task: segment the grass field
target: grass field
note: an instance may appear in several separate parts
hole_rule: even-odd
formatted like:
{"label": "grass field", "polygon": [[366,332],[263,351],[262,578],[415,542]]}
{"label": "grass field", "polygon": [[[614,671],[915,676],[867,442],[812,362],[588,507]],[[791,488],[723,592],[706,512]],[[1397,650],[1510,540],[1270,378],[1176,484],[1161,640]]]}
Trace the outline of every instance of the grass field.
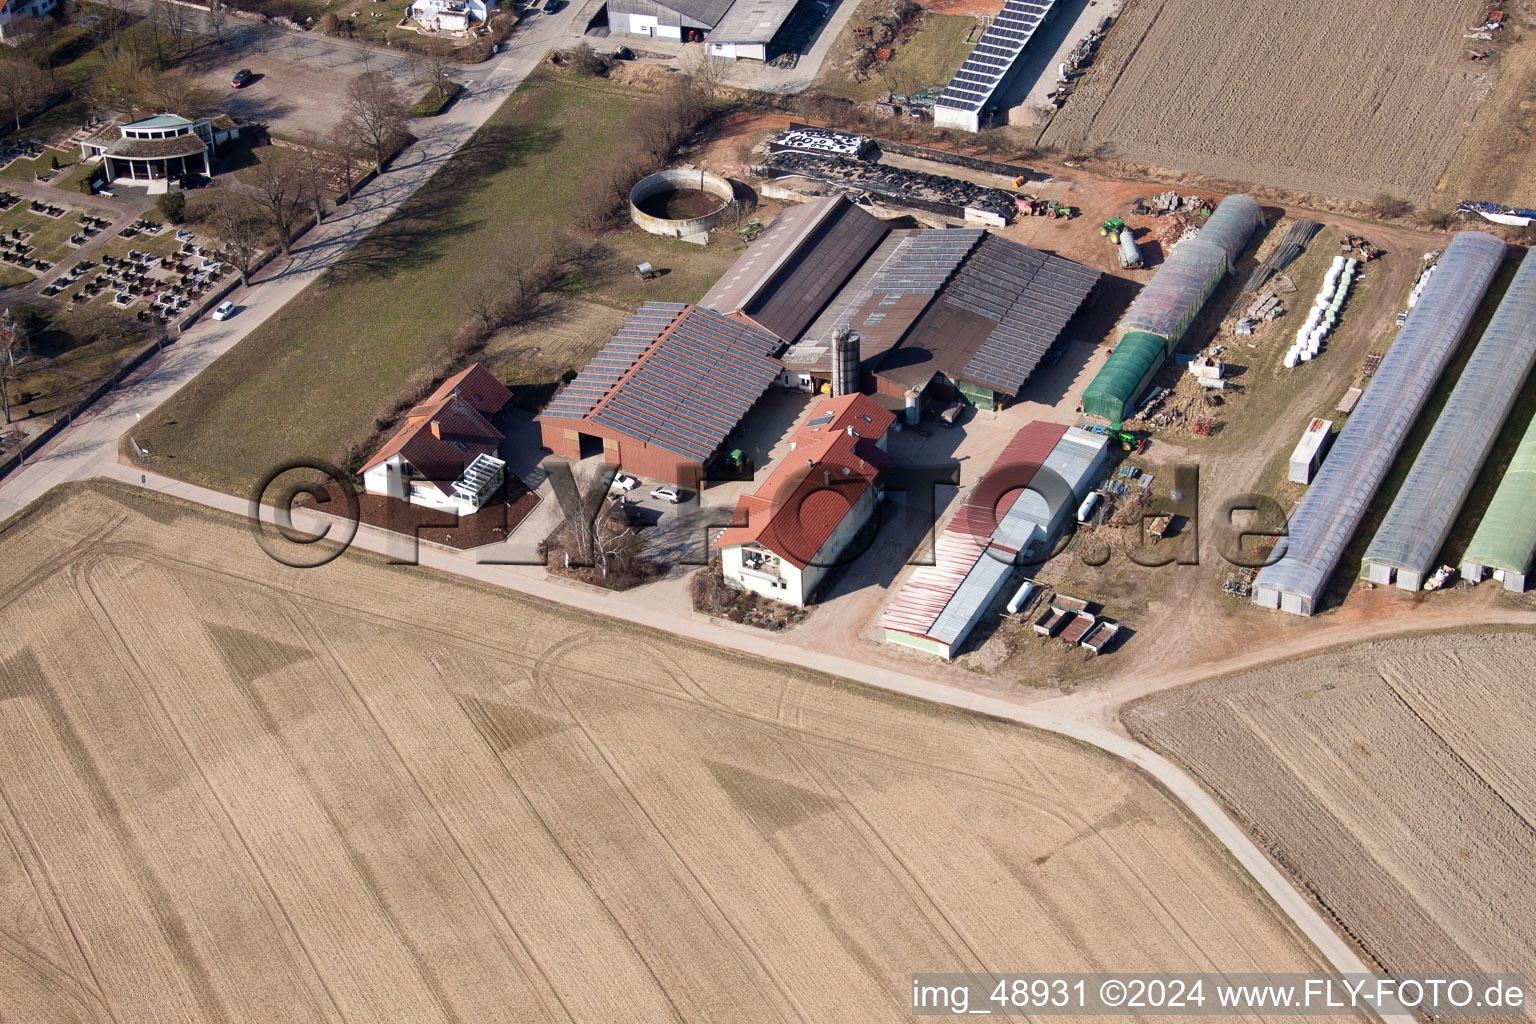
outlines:
{"label": "grass field", "polygon": [[0,534],[0,904],[7,911],[0,961],[7,1020],[129,1024],[172,1021],[285,1022],[910,1021],[911,971],[1316,971],[1321,965],[1191,817],[1133,768],[1059,737],[756,660],[354,553],[316,570],[286,569],[258,550],[244,521],[146,492],[101,483],[57,490]]}
{"label": "grass field", "polygon": [[1530,973],[1536,966],[1536,889],[1529,849],[1536,826],[1536,782],[1526,725],[1535,709],[1527,679],[1536,639],[1526,632],[1420,636],[1364,645],[1157,695],[1129,706],[1123,717],[1131,730],[1167,750],[1216,793],[1280,864],[1292,874],[1389,974],[1430,962],[1447,971],[1495,970]]}
{"label": "grass field", "polygon": [[920,27],[912,39],[898,45],[891,61],[864,81],[855,81],[846,57],[858,41],[852,31],[866,22],[857,15],[849,21],[831,52],[837,56],[829,58],[815,82],[815,88],[830,95],[858,101],[874,100],[884,91],[910,93],[928,86],[944,86],[970,52],[968,37],[976,25],[976,18],[966,15],[945,15],[928,12],[923,15]]}
{"label": "grass field", "polygon": [[[506,284],[505,266],[525,253],[542,251],[553,233],[572,231],[581,179],[595,154],[615,150],[647,94],[596,80],[537,73],[517,92],[435,178],[336,267],[145,421],[157,469],[239,493],[277,462],[300,457],[336,458],[374,433],[374,419],[387,413],[412,377],[447,351],[457,329],[469,319],[466,296],[485,283]],[[568,294],[629,311],[644,299],[696,300],[742,249],[739,242],[725,237],[703,248],[628,230],[601,238],[593,255],[560,286]],[[520,377],[517,347],[499,346],[496,370],[509,378]],[[670,271],[656,281],[640,282],[632,267],[643,260]],[[589,348],[561,370],[580,366],[604,339],[595,337]]]}

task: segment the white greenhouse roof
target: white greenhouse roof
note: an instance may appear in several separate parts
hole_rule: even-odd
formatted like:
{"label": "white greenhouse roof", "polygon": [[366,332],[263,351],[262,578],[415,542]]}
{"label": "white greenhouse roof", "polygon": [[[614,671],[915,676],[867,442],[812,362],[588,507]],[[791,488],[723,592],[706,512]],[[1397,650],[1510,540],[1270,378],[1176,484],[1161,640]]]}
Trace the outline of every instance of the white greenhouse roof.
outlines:
{"label": "white greenhouse roof", "polygon": [[1522,263],[1390,509],[1365,554],[1364,561],[1427,575],[1476,479],[1490,449],[1536,361],[1536,260],[1528,257]]}
{"label": "white greenhouse roof", "polygon": [[1505,243],[1490,234],[1465,230],[1455,235],[1402,330],[1389,348],[1371,382],[1289,522],[1289,534],[1277,544],[1278,561],[1260,571],[1252,593],[1256,603],[1266,603],[1281,595],[1290,595],[1304,615],[1312,613],[1328,581],[1435,384],[1459,344],[1505,254]]}

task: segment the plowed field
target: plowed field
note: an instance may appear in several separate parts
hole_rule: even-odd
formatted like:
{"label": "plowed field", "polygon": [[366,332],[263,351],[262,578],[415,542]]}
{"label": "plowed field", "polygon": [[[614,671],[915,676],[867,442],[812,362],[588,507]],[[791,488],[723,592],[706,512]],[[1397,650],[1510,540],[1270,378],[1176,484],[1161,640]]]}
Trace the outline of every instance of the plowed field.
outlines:
{"label": "plowed field", "polygon": [[1388,972],[1479,970],[1536,973],[1536,767],[1529,731],[1536,714],[1529,667],[1536,656],[1536,634],[1498,633],[1483,635],[1439,635],[1375,643],[1152,697],[1131,706],[1124,715],[1130,728],[1171,753],[1214,790],[1284,866],[1313,892]]}
{"label": "plowed field", "polygon": [[269,562],[240,523],[155,496],[102,485],[56,493],[0,535],[0,1020],[134,1022],[868,1021],[909,1019],[910,972],[918,970],[1313,970],[1316,960],[1223,855],[1161,792],[1119,763],[1056,737],[711,650],[357,554],[306,572]]}
{"label": "plowed field", "polygon": [[1042,135],[1042,142],[1069,152],[1098,152],[1129,163],[1350,199],[1368,199],[1383,191],[1409,199],[1424,198],[1440,178],[1497,74],[1491,65],[1468,62],[1466,33],[1488,8],[1474,0],[1398,0],[1342,4],[1332,0],[1132,0],[1081,85]]}

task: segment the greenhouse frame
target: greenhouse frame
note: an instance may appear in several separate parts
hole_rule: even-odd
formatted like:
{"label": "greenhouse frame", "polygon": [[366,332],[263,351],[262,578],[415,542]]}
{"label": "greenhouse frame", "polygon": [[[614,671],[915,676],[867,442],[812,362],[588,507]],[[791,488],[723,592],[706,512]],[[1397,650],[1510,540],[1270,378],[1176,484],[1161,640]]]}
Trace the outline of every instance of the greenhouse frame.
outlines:
{"label": "greenhouse frame", "polygon": [[1536,547],[1536,420],[1533,421],[1516,450],[1484,515],[1463,557],[1461,571],[1464,577],[1475,582],[1481,581],[1486,572],[1491,570],[1496,578],[1501,577],[1507,591],[1526,591]]}
{"label": "greenhouse frame", "polygon": [[1134,411],[1133,404],[1135,397],[1141,394],[1166,359],[1166,339],[1146,332],[1136,331],[1122,337],[1104,365],[1085,390],[1082,400],[1082,411],[1087,415],[1103,417],[1118,425]]}
{"label": "greenhouse frame", "polygon": [[1526,259],[1520,266],[1386,516],[1365,553],[1361,573],[1377,584],[1394,583],[1408,591],[1422,587],[1477,477],[1536,360],[1536,259]]}
{"label": "greenhouse frame", "polygon": [[1505,242],[1489,234],[1475,231],[1457,232],[1439,260],[1438,267],[1388,351],[1313,482],[1290,517],[1288,534],[1275,546],[1277,560],[1260,571],[1252,591],[1253,604],[1303,615],[1313,615],[1330,577],[1437,382],[1465,334],[1506,252]]}

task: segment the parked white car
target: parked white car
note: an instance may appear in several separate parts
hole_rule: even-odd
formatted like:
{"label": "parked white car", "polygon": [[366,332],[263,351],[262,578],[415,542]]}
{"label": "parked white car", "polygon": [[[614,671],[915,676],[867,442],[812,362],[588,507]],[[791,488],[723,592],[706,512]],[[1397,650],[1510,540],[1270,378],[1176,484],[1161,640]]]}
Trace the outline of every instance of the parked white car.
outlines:
{"label": "parked white car", "polygon": [[669,486],[662,486],[654,489],[650,492],[650,496],[654,499],[666,501],[676,504],[682,500],[680,491],[677,488]]}
{"label": "parked white car", "polygon": [[609,492],[613,494],[623,494],[628,493],[638,488],[640,482],[636,477],[619,472],[614,478]]}
{"label": "parked white car", "polygon": [[218,305],[214,310],[212,314],[212,319],[220,321],[227,320],[235,314],[237,308],[235,304],[231,301],[226,300]]}

